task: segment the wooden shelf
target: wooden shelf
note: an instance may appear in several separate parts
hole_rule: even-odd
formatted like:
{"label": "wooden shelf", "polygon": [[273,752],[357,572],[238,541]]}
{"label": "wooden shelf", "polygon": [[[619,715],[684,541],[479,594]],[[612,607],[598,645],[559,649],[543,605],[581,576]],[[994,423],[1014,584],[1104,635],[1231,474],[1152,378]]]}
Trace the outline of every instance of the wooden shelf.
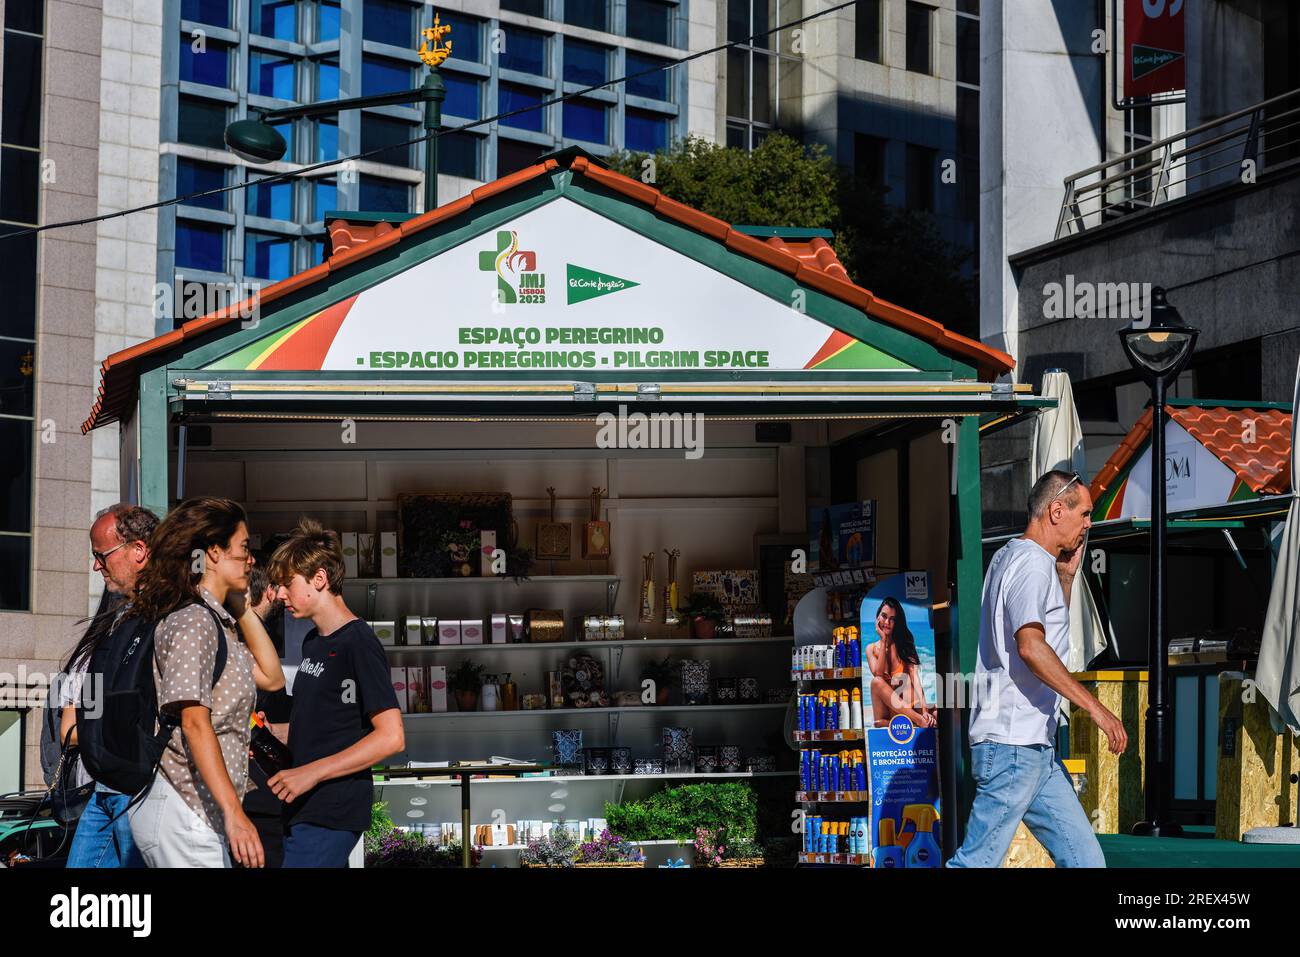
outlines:
{"label": "wooden shelf", "polygon": [[800,851],[798,859],[800,864],[828,864],[871,867],[870,857],[866,855],[836,854],[817,854]]}

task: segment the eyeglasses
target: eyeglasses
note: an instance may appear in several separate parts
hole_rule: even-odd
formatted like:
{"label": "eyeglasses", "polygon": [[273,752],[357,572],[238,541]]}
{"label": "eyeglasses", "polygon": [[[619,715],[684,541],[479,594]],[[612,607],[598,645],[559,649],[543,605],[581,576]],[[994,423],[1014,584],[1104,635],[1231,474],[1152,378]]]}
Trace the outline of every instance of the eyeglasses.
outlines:
{"label": "eyeglasses", "polygon": [[96,562],[102,566],[106,566],[107,562],[107,557],[126,545],[131,543],[124,541],[105,552],[99,552],[92,549],[91,551],[92,557]]}
{"label": "eyeglasses", "polygon": [[1081,481],[1081,476],[1077,473],[1072,473],[1073,477],[1064,485],[1058,491],[1049,502],[1049,506],[1053,503],[1075,483]]}

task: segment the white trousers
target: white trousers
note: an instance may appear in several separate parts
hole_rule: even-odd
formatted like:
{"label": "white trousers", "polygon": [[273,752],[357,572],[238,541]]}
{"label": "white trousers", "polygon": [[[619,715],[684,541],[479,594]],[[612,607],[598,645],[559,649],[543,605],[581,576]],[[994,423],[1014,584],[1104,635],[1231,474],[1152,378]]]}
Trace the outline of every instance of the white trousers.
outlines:
{"label": "white trousers", "polygon": [[160,772],[156,776],[146,799],[128,812],[133,840],[149,868],[228,868],[232,866],[226,836],[214,831],[203,817],[190,808]]}

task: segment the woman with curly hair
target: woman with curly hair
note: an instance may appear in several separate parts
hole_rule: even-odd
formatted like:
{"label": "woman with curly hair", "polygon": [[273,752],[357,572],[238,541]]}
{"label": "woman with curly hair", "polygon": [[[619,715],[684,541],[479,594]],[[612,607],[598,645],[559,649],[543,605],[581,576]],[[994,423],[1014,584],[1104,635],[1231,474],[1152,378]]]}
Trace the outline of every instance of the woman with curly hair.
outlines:
{"label": "woman with curly hair", "polygon": [[[155,623],[154,672],[159,710],[179,717],[146,800],[130,810],[131,831],[149,867],[229,867],[233,858],[244,866],[261,867],[264,855],[256,831],[240,805],[247,782],[251,714],[257,689],[276,692],[286,684],[275,647],[247,599],[248,575],[252,562],[245,512],[239,504],[228,499],[192,498],[175,507],[160,524],[150,540],[150,560],[138,582],[134,611],[146,623]],[[217,671],[224,646],[224,665]]]}

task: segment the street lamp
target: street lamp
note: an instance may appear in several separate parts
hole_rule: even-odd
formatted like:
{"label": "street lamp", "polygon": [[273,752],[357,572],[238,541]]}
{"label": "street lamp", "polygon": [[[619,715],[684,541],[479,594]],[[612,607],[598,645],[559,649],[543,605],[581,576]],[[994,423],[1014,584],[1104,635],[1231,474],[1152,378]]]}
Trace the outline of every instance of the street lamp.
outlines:
{"label": "street lamp", "polygon": [[441,42],[451,31],[451,26],[441,24],[435,13],[434,26],[423,31],[424,42],[419,49],[420,59],[430,68],[420,89],[359,97],[257,112],[257,117],[235,121],[226,128],[225,141],[230,150],[247,161],[260,164],[277,161],[283,157],[286,149],[285,139],[268,123],[282,120],[332,114],[346,110],[420,102],[424,103],[423,127],[426,133],[424,175],[424,211],[428,212],[437,206],[437,138],[434,134],[441,126],[441,105],[446,96],[445,85],[437,68],[451,53],[452,41]]}
{"label": "street lamp", "polygon": [[1176,309],[1167,303],[1165,289],[1158,287],[1152,289],[1148,315],[1142,325],[1136,323],[1119,332],[1126,356],[1152,389],[1150,593],[1148,659],[1148,708],[1145,721],[1146,768],[1145,777],[1145,819],[1134,826],[1133,833],[1140,836],[1180,836],[1183,829],[1170,819],[1172,768],[1172,715],[1170,711],[1165,627],[1167,602],[1165,556],[1166,545],[1165,406],[1166,391],[1185,366],[1195,346],[1199,331],[1186,326]]}

